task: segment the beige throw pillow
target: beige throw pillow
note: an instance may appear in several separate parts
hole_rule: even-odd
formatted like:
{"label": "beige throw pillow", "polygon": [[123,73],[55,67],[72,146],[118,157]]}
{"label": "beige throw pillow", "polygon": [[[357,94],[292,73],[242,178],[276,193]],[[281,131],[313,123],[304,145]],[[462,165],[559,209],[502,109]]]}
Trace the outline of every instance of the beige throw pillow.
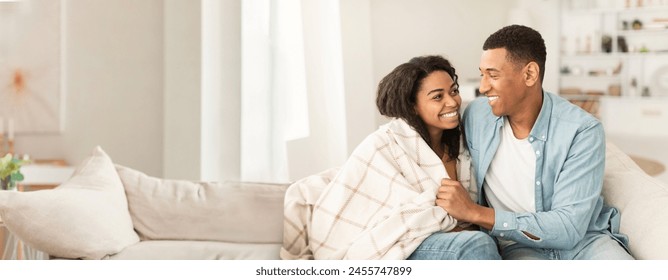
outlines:
{"label": "beige throw pillow", "polygon": [[198,240],[249,243],[282,243],[283,221],[283,200],[288,184],[272,184],[229,182],[218,183],[212,182],[196,182],[181,180],[169,180],[148,176],[143,173],[117,164],[117,171],[125,187],[130,211],[135,228],[143,240]]}
{"label": "beige throw pillow", "polygon": [[668,203],[668,185],[648,175],[627,155],[612,143],[608,142],[606,154],[606,167],[602,193],[607,203],[616,207],[622,213],[620,231],[629,237],[629,248],[633,256],[638,259],[654,259],[663,260],[668,259],[668,240],[664,237],[668,236],[668,212],[665,207]]}
{"label": "beige throw pillow", "polygon": [[36,249],[44,252],[53,257],[83,259],[100,259],[118,252],[128,246],[139,242],[138,236],[134,231],[128,208],[123,186],[110,158],[100,147],[96,147],[91,155],[79,166],[70,179],[55,189],[30,192],[0,192],[0,213],[8,229],[24,242]]}

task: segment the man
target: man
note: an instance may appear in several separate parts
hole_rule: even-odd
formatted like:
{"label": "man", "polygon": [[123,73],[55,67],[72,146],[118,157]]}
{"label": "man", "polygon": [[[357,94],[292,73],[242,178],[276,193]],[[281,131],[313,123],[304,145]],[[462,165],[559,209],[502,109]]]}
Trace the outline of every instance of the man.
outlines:
{"label": "man", "polygon": [[481,194],[477,204],[470,200],[458,181],[444,179],[439,190],[437,204],[445,208],[450,215],[461,221],[477,224],[497,238],[503,259],[632,259],[625,249],[626,237],[618,233],[619,217],[616,209],[605,206],[601,194],[605,156],[605,136],[602,125],[597,119],[564,99],[542,90],[546,53],[544,41],[538,32],[525,26],[514,25],[505,27],[490,35],[484,44],[479,69],[481,73],[480,91],[487,98],[478,98],[468,106],[463,116],[466,141],[470,152],[478,190]]}

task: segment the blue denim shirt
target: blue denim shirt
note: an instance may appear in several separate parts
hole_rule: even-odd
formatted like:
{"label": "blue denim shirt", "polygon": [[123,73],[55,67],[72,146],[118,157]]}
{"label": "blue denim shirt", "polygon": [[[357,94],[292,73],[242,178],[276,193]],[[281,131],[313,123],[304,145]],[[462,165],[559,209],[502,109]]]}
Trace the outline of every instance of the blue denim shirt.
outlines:
{"label": "blue denim shirt", "polygon": [[[535,187],[535,199],[536,213],[516,213],[495,209],[495,225],[489,233],[494,236],[501,237],[536,248],[571,249],[583,238],[586,232],[602,232],[610,234],[626,246],[626,237],[618,234],[619,224],[619,216],[616,209],[605,206],[601,194],[605,160],[605,135],[602,125],[596,118],[564,99],[551,93],[543,92],[543,101],[541,110],[528,139],[536,154]],[[499,145],[500,137],[500,130],[504,123],[504,118],[493,115],[487,98],[478,98],[468,105],[463,116],[463,124],[477,187],[479,194],[478,204],[487,205],[482,186],[487,171]],[[534,240],[525,235],[524,231],[540,239]]]}

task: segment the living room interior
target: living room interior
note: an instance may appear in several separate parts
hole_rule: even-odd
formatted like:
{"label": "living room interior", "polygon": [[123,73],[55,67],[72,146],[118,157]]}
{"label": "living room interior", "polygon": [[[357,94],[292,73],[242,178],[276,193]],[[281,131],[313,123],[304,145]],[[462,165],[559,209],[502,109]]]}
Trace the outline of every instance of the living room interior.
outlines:
{"label": "living room interior", "polygon": [[510,0],[496,1],[388,0],[290,1],[199,0],[185,1],[155,0],[53,0],[0,0],[0,109],[3,155],[8,152],[33,162],[23,167],[24,188],[65,183],[75,169],[99,147],[115,162],[156,178],[210,182],[243,182],[285,184],[342,164],[360,141],[388,120],[378,114],[375,103],[376,84],[396,66],[418,55],[439,54],[451,60],[458,72],[462,97],[465,103],[476,97],[482,43],[488,35],[508,24],[525,24],[542,33],[548,52],[543,89],[563,96],[597,116],[604,125],[606,136],[648,174],[663,184],[668,184],[668,150],[663,147],[668,137],[668,1],[610,0]]}

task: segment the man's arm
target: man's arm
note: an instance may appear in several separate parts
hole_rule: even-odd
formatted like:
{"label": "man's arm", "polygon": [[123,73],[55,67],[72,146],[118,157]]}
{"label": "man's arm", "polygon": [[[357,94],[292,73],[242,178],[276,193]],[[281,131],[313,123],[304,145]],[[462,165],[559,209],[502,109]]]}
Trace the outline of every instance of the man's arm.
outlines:
{"label": "man's arm", "polygon": [[[589,126],[576,133],[565,157],[565,161],[554,178],[554,182],[540,182],[544,184],[552,184],[552,205],[545,205],[546,212],[530,213],[516,213],[484,207],[464,199],[465,190],[449,185],[443,186],[439,191],[437,204],[445,209],[451,215],[458,220],[477,224],[489,230],[492,235],[502,237],[535,247],[548,248],[569,249],[576,245],[584,235],[595,211],[599,211],[601,206],[600,197],[604,169],[605,155],[605,138],[602,126],[597,122],[592,122]],[[552,172],[547,168],[543,168],[545,172]],[[549,189],[544,186],[543,191]],[[545,160],[558,160],[549,158]]]}

